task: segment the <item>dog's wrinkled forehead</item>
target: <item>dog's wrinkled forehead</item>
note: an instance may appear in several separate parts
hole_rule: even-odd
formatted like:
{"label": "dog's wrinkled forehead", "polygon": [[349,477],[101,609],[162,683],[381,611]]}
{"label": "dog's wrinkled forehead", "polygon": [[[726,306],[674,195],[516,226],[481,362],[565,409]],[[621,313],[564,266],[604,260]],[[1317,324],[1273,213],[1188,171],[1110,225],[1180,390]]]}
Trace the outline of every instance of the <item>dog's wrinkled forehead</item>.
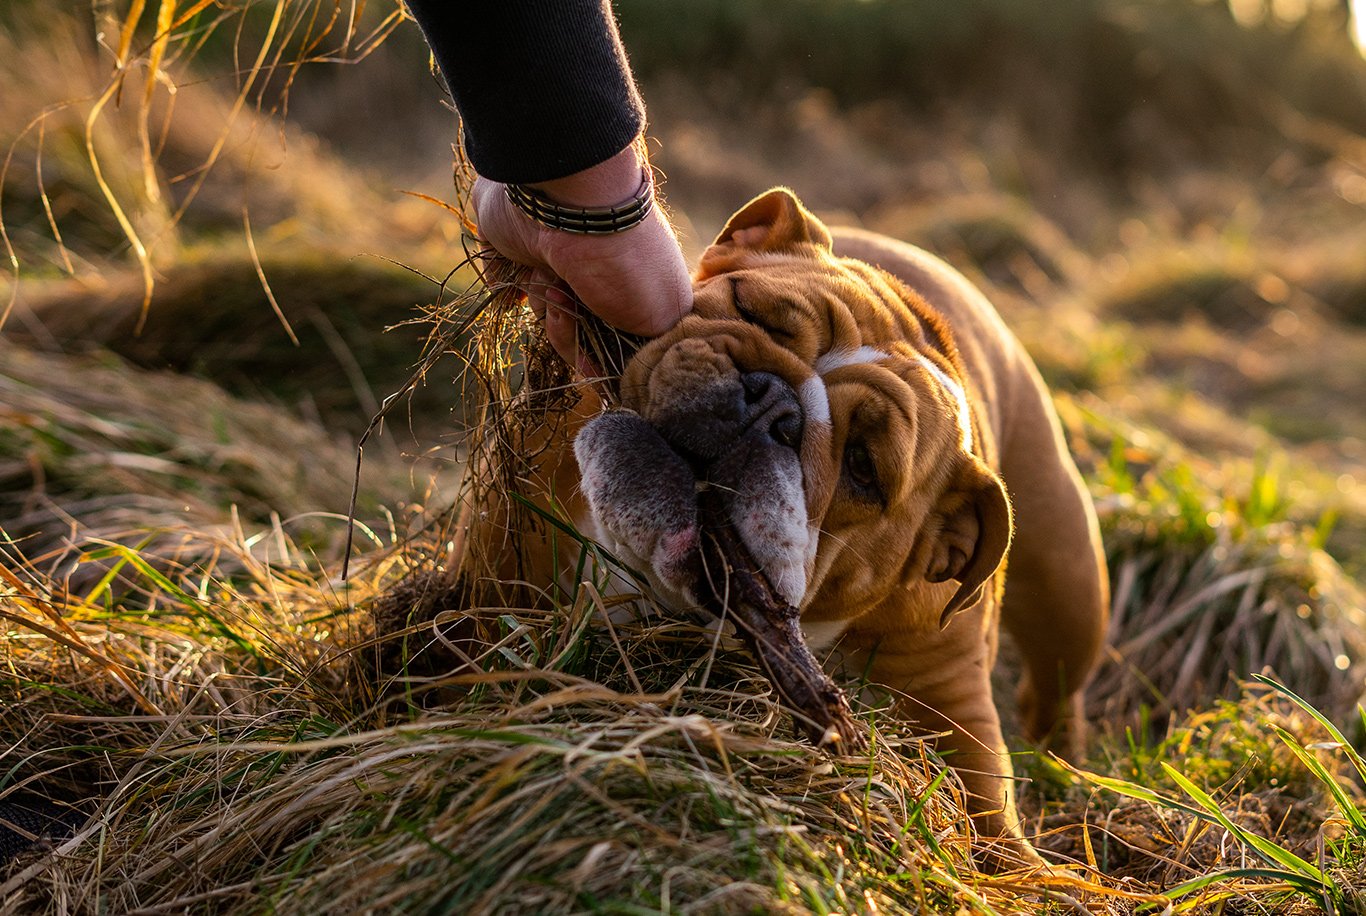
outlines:
{"label": "dog's wrinkled forehead", "polygon": [[699,280],[695,288],[695,309],[699,316],[742,320],[762,328],[773,341],[815,370],[819,361],[833,353],[848,353],[867,346],[888,351],[893,345],[924,338],[918,319],[906,306],[907,292],[889,276],[860,262],[845,261],[817,253],[809,256],[759,254],[735,256],[733,269]]}
{"label": "dog's wrinkled forehead", "polygon": [[918,352],[945,348],[940,325],[921,299],[900,281],[868,263],[837,257],[829,230],[789,192],[779,188],[755,199],[734,216],[703,256],[694,285],[696,314],[715,319],[740,319],[764,329],[772,340],[818,372],[818,360],[845,359],[852,353],[876,350],[891,356],[910,348]]}
{"label": "dog's wrinkled forehead", "polygon": [[844,366],[875,363],[903,380],[920,373],[944,394],[955,417],[964,449],[971,451],[971,432],[965,392],[954,376],[950,345],[937,315],[901,281],[868,263],[835,256],[829,231],[788,192],[780,188],[756,199],[734,217],[703,257],[695,288],[695,308],[699,316],[744,321],[762,329],[772,343],[794,355],[818,378]]}

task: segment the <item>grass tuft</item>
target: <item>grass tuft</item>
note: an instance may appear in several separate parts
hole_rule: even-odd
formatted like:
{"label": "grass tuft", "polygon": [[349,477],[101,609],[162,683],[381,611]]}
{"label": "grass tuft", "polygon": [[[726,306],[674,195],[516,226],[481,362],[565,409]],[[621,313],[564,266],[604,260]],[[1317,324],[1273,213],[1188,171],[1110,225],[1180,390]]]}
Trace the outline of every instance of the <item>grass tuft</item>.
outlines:
{"label": "grass tuft", "polygon": [[[1040,361],[1099,507],[1116,594],[1111,658],[1091,692],[1097,734],[1077,772],[1022,750],[1022,806],[1039,845],[1073,871],[985,876],[972,870],[957,786],[920,741],[868,697],[856,706],[874,741],[868,755],[833,759],[798,742],[766,681],[731,637],[630,595],[632,578],[555,514],[514,500],[510,528],[574,550],[556,588],[533,593],[515,570],[478,582],[457,575],[463,527],[484,486],[520,492],[523,473],[478,477],[492,455],[530,457],[542,424],[564,407],[566,378],[523,307],[477,255],[455,270],[466,226],[434,195],[386,200],[377,181],[276,116],[311,60],[365,56],[394,23],[391,4],[354,17],[325,4],[97,6],[86,18],[60,16],[28,0],[0,8],[0,135],[7,143],[0,207],[9,246],[0,370],[0,816],[45,799],[66,833],[0,865],[0,910],[25,912],[524,911],[917,913],[1354,912],[1364,896],[1360,699],[1366,671],[1361,440],[1360,60],[1346,58],[1325,6],[1298,27],[1235,24],[1221,4],[1071,2],[1053,18],[1005,0],[949,5],[695,3],[646,35],[660,10],[621,0],[622,22],[659,131],[680,222],[697,236],[765,185],[790,183],[817,207],[935,248],[981,283]],[[451,464],[414,466],[379,430],[367,441],[350,578],[341,581],[356,432],[388,393],[426,374],[411,423],[423,448],[450,433]],[[145,277],[108,193],[144,244],[157,284],[144,322]],[[418,316],[433,326],[426,350],[377,330]],[[349,255],[398,250],[413,272]],[[86,118],[113,81],[123,80],[122,101]],[[466,461],[477,479],[469,491],[445,483]],[[410,426],[398,399],[383,426]]]}

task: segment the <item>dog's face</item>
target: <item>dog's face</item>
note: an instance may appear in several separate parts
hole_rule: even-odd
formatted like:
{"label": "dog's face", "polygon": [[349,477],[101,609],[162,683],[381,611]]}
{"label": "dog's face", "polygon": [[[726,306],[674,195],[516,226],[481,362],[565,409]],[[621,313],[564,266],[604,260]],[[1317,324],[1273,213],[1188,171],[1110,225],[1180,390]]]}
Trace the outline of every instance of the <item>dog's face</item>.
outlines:
{"label": "dog's face", "polygon": [[852,619],[893,598],[912,610],[911,626],[935,625],[974,602],[1004,557],[1011,533],[1010,509],[1001,482],[975,454],[973,420],[952,345],[939,318],[905,285],[873,267],[833,256],[830,233],[789,192],[779,190],[761,196],[736,215],[703,257],[695,285],[695,311],[667,334],[650,342],[629,362],[621,382],[622,410],[590,420],[574,444],[598,536],[675,596],[694,601],[700,572],[698,491],[719,491],[729,521],[778,596],[802,610],[804,625]]}

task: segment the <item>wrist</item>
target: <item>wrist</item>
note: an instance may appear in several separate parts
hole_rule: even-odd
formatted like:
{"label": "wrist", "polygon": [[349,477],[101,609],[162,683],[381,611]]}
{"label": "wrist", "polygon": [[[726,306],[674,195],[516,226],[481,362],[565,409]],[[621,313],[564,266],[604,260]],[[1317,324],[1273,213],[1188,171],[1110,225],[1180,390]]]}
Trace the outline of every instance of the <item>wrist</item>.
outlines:
{"label": "wrist", "polygon": [[587,169],[562,178],[526,185],[560,204],[573,207],[609,207],[630,200],[640,188],[642,169],[645,165],[637,143],[633,143],[612,157]]}

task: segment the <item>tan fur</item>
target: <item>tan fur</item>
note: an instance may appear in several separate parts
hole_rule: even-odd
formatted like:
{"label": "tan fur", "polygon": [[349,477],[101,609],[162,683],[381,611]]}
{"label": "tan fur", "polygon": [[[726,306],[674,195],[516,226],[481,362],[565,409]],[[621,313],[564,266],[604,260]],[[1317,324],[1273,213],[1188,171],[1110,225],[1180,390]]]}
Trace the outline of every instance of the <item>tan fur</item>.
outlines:
{"label": "tan fur", "polygon": [[[944,263],[904,243],[857,231],[830,231],[781,189],[761,196],[739,212],[703,256],[695,282],[695,313],[646,347],[629,363],[621,384],[622,404],[652,422],[729,372],[767,372],[793,387],[824,386],[831,422],[808,417],[798,452],[808,520],[819,524],[819,545],[809,561],[801,619],[810,632],[836,633],[833,657],[901,695],[897,711],[930,731],[947,733],[938,744],[969,792],[969,809],[983,841],[1000,843],[999,860],[1037,860],[1024,838],[1014,804],[1011,771],[989,682],[1000,622],[1018,643],[1025,666],[1019,697],[1024,734],[1067,755],[1078,752],[1084,732],[1082,690],[1098,659],[1106,626],[1108,588],[1094,512],[1063,441],[1058,421],[1034,364],[980,292]],[[557,499],[591,527],[583,500],[573,488],[572,432],[599,406],[590,395],[537,461],[534,475],[555,488]],[[517,569],[524,575],[548,575],[533,539]],[[952,389],[935,380],[941,376],[962,387],[971,415],[960,422]],[[853,469],[866,456],[876,484],[865,487]],[[1007,547],[1011,582],[1001,591]]]}

